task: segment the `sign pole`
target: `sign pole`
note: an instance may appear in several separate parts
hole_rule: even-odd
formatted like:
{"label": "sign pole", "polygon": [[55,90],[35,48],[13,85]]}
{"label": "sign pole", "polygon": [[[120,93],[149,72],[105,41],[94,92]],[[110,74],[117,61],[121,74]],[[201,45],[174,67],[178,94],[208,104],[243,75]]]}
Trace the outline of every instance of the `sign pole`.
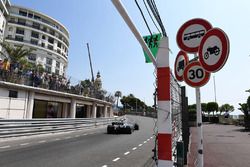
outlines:
{"label": "sign pole", "polygon": [[[200,91],[200,87],[196,87],[198,88],[195,88],[196,96],[196,109],[197,125],[197,133],[198,139],[197,137],[198,149],[198,156],[197,163],[198,161],[197,167],[202,167],[204,166],[203,151],[203,136],[202,119],[201,102]],[[197,57],[197,54],[195,54],[195,57]]]}

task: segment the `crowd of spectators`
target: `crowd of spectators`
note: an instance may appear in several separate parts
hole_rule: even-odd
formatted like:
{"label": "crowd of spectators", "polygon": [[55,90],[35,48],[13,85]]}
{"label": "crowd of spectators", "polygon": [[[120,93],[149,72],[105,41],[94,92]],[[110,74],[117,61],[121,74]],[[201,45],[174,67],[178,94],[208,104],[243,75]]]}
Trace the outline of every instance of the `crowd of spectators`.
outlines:
{"label": "crowd of spectators", "polygon": [[33,69],[26,69],[18,63],[12,64],[7,59],[1,60],[0,58],[0,81],[12,82],[13,83],[42,88],[59,91],[77,94],[81,94],[83,93],[83,89],[81,85],[82,84],[79,84],[75,86],[71,86],[70,79],[67,79],[66,77],[54,74],[51,74],[42,70],[41,71]]}

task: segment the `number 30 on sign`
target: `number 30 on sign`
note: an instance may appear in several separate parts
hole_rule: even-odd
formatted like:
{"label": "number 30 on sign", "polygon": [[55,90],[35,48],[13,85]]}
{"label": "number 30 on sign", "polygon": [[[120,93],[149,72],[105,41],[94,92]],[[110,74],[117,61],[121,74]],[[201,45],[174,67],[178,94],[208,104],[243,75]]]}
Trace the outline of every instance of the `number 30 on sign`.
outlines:
{"label": "number 30 on sign", "polygon": [[210,73],[206,72],[202,66],[201,66],[200,62],[196,61],[190,63],[185,67],[184,72],[184,80],[189,86],[194,87],[200,87],[204,85],[208,82],[210,77]]}

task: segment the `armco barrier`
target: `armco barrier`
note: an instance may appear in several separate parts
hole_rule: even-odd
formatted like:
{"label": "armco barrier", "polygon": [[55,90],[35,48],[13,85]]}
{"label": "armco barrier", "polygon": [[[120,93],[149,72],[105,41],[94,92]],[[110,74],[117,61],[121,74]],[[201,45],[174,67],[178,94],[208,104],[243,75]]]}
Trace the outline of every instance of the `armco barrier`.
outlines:
{"label": "armco barrier", "polygon": [[60,119],[62,118],[54,119],[6,119],[0,120],[0,138],[5,138],[14,137],[25,136],[41,134],[52,133],[64,132],[69,131],[80,130],[88,128],[96,127],[106,125],[110,123],[115,120],[117,120],[124,117],[115,117],[111,118],[88,118],[66,119]]}

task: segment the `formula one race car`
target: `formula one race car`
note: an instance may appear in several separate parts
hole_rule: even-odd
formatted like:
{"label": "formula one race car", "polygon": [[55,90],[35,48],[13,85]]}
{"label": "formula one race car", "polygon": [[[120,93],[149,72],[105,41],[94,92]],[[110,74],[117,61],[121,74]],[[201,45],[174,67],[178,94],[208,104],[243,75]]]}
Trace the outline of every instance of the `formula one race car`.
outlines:
{"label": "formula one race car", "polygon": [[129,124],[125,122],[121,121],[115,121],[117,122],[112,122],[112,124],[107,126],[107,134],[131,134],[134,130],[134,126],[133,124]]}

